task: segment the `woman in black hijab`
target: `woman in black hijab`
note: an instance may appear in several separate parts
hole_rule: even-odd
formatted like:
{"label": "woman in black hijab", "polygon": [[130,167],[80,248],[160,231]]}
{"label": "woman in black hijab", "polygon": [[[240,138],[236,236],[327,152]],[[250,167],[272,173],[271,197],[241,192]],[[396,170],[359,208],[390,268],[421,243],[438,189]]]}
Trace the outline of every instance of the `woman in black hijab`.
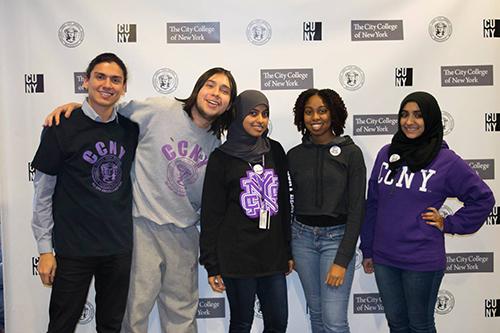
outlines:
{"label": "woman in black hijab", "polygon": [[[434,312],[439,289],[446,266],[445,241],[444,234],[468,234],[476,232],[483,224],[495,202],[491,190],[469,165],[450,149],[443,139],[443,128],[440,108],[435,98],[427,92],[414,92],[405,97],[400,106],[398,115],[399,127],[390,144],[383,147],[378,154],[370,177],[365,219],[362,229],[360,249],[363,253],[363,266],[366,273],[374,273],[391,333],[402,332],[436,333]],[[464,206],[446,217],[438,212],[447,198],[458,198]]]}
{"label": "woman in black hijab", "polygon": [[288,316],[287,292],[285,275],[291,272],[293,265],[290,247],[290,206],[285,152],[281,145],[268,137],[269,105],[267,98],[260,92],[255,90],[248,90],[241,93],[235,101],[235,119],[229,128],[227,141],[212,153],[208,162],[203,191],[201,214],[200,261],[207,271],[209,284],[214,291],[221,292],[226,291],[230,307],[230,325],[229,332],[250,332],[254,315],[255,295],[259,301],[264,323],[264,332],[286,332]]}

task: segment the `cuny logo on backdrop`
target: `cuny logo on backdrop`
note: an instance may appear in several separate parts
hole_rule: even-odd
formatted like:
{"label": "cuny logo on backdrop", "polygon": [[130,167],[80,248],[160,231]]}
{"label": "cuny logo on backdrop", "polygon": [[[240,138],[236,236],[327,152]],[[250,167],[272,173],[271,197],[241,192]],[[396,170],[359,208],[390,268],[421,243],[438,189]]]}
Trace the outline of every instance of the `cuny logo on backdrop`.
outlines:
{"label": "cuny logo on backdrop", "polygon": [[172,70],[168,68],[161,68],[154,73],[152,81],[154,87],[157,92],[164,94],[169,94],[176,90],[178,83],[178,78],[176,73]]}
{"label": "cuny logo on backdrop", "polygon": [[452,25],[450,20],[443,16],[438,16],[432,20],[429,24],[428,30],[431,37],[434,41],[439,42],[443,42],[449,39],[451,35],[453,30]]}
{"label": "cuny logo on backdrop", "polygon": [[462,65],[458,66],[441,66],[441,85],[444,87],[471,86],[489,86],[493,85],[493,65]]}
{"label": "cuny logo on backdrop", "polygon": [[357,90],[363,86],[365,79],[364,73],[360,67],[354,65],[350,65],[343,68],[339,75],[339,81],[342,86],[346,89],[352,91]]}
{"label": "cuny logo on backdrop", "polygon": [[500,317],[500,313],[499,309],[500,303],[500,299],[486,299],[485,302],[485,317]]}
{"label": "cuny logo on backdrop", "polygon": [[412,86],[413,84],[413,68],[396,68],[395,71],[395,86],[399,87],[400,86]]}
{"label": "cuny logo on backdrop", "polygon": [[353,20],[351,23],[351,41],[366,41],[389,40],[403,40],[403,20]]}
{"label": "cuny logo on backdrop", "polygon": [[465,160],[465,161],[471,168],[475,170],[478,175],[483,179],[494,179],[494,159],[468,159],[470,160]]}
{"label": "cuny logo on backdrop", "polygon": [[398,118],[397,114],[373,114],[369,115],[353,115],[353,135],[391,135],[396,133],[398,128]]}
{"label": "cuny logo on backdrop", "polygon": [[32,165],[31,162],[28,162],[27,165],[28,168],[27,173],[28,177],[28,181],[31,182],[33,181],[35,176],[36,170]]}
{"label": "cuny logo on backdrop", "polygon": [[74,48],[78,46],[83,42],[84,38],[84,30],[82,26],[78,23],[73,21],[68,21],[63,24],[59,29],[58,34],[60,42],[65,46],[69,48]]}
{"label": "cuny logo on backdrop", "polygon": [[199,301],[197,313],[196,318],[225,318],[225,298],[200,298]]}
{"label": "cuny logo on backdrop", "polygon": [[117,42],[120,43],[133,43],[137,42],[137,25],[135,24],[117,24]]}
{"label": "cuny logo on backdrop", "polygon": [[494,252],[478,252],[474,253],[472,252],[470,253],[447,253],[446,256],[447,263],[446,264],[446,273],[467,273],[490,272],[494,272]]}
{"label": "cuny logo on backdrop", "polygon": [[[483,37],[486,38],[500,38],[500,20],[498,19],[483,19]],[[495,29],[498,25],[499,29]]]}
{"label": "cuny logo on backdrop", "polygon": [[38,276],[38,270],[39,256],[33,256],[31,257],[32,275],[34,276]]}
{"label": "cuny logo on backdrop", "polygon": [[220,22],[176,22],[174,23],[167,23],[167,43],[186,44],[190,43],[195,44],[199,44],[220,43]]}
{"label": "cuny logo on backdrop", "polygon": [[308,89],[313,87],[313,69],[307,68],[298,68],[296,69],[261,69],[260,73],[261,75],[261,90],[279,90]]}
{"label": "cuny logo on backdrop", "polygon": [[485,131],[487,132],[496,131],[500,131],[500,113],[486,113],[485,116]]}
{"label": "cuny logo on backdrop", "polygon": [[303,40],[306,41],[321,41],[322,39],[322,22],[303,22]]}
{"label": "cuny logo on backdrop", "polygon": [[498,214],[499,210],[499,206],[495,206],[497,207],[493,207],[493,208],[486,220],[485,224],[488,225],[499,225],[500,223],[499,217]]}
{"label": "cuny logo on backdrop", "polygon": [[253,44],[259,46],[266,44],[270,40],[272,35],[272,31],[271,26],[267,21],[260,19],[255,19],[250,22],[247,26],[246,33],[247,39]]}
{"label": "cuny logo on backdrop", "polygon": [[24,75],[25,81],[25,93],[43,93],[44,91],[44,75],[42,74],[26,74]]}

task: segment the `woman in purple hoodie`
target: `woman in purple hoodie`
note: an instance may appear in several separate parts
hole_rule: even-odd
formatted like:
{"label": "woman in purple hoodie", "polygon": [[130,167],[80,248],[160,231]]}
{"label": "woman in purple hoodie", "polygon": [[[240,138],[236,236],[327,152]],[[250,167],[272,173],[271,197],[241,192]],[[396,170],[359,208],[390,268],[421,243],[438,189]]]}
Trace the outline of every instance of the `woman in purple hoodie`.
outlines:
{"label": "woman in purple hoodie", "polygon": [[[361,248],[364,257],[363,266],[366,273],[375,272],[376,282],[381,295],[385,313],[391,333],[435,332],[434,309],[439,287],[444,274],[446,260],[444,242],[444,233],[459,234],[475,233],[482,225],[494,205],[495,200],[490,189],[481,179],[443,140],[443,131],[441,111],[435,97],[425,92],[413,92],[402,101],[398,115],[399,127],[390,144],[383,147],[378,154],[370,177],[365,220],[361,234]],[[456,197],[465,204],[456,213],[445,218],[438,211],[447,197]]]}

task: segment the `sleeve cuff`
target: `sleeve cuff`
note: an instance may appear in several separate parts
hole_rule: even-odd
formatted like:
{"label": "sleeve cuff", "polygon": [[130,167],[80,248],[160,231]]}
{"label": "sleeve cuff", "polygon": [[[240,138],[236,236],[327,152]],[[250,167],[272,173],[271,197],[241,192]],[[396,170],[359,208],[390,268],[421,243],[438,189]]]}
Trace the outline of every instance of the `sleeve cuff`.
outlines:
{"label": "sleeve cuff", "polygon": [[453,234],[454,232],[453,233],[452,223],[450,223],[450,220],[447,216],[444,220],[443,232]]}
{"label": "sleeve cuff", "polygon": [[214,266],[214,267],[207,268],[206,266],[207,274],[210,278],[210,276],[215,276],[220,274],[220,270],[219,270],[218,266]]}
{"label": "sleeve cuff", "polygon": [[344,268],[348,268],[347,267],[352,258],[350,258],[342,254],[338,253],[337,254],[334,260],[334,264],[336,264]]}
{"label": "sleeve cuff", "polygon": [[37,245],[38,249],[38,253],[51,253],[53,252],[53,248],[51,240],[40,240]]}

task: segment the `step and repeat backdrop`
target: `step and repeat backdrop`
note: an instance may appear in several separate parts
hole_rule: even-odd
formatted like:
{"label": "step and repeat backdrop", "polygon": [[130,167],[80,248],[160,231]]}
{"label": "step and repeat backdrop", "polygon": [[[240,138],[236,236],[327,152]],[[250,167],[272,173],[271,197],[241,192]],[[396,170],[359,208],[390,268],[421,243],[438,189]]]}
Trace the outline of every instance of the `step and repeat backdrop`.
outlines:
{"label": "step and repeat backdrop", "polygon": [[[37,273],[37,252],[30,226],[34,171],[29,164],[39,143],[43,117],[56,106],[69,101],[81,101],[86,94],[82,88],[83,74],[89,61],[100,52],[110,51],[119,55],[128,66],[130,75],[125,100],[154,96],[187,97],[199,75],[210,67],[220,66],[230,69],[236,78],[239,90],[260,89],[268,96],[271,106],[271,137],[280,141],[287,150],[300,142],[300,136],[293,125],[292,109],[299,92],[310,87],[335,89],[343,98],[350,112],[346,131],[362,149],[369,173],[378,150],[390,140],[397,127],[397,112],[401,99],[412,91],[425,90],[437,97],[444,114],[445,141],[465,159],[500,197],[500,184],[497,164],[500,159],[500,90],[497,82],[500,63],[500,4],[497,0],[457,1],[436,1],[360,0],[351,2],[302,0],[207,1],[115,0],[106,1],[4,0],[0,2],[0,68],[0,186],[4,255],[4,275],[7,333],[44,332],[48,321],[48,300],[50,289],[42,286]],[[447,236],[447,270],[435,308],[439,332],[500,332],[500,223],[497,203],[482,229],[470,237]],[[361,268],[362,255],[358,249],[356,256],[356,272],[349,308],[351,332],[387,332],[383,309],[373,275],[366,275]],[[205,270],[200,269],[200,295],[198,318],[199,332],[223,332],[228,330],[229,309],[225,295],[213,293],[208,287]],[[310,332],[307,309],[297,274],[289,275],[289,332]],[[78,333],[95,332],[95,312],[94,295],[92,290],[77,329]],[[253,333],[262,330],[262,317],[256,301]],[[451,199],[440,210],[451,215],[461,204]],[[158,314],[154,310],[150,319],[150,332],[160,332]]]}

